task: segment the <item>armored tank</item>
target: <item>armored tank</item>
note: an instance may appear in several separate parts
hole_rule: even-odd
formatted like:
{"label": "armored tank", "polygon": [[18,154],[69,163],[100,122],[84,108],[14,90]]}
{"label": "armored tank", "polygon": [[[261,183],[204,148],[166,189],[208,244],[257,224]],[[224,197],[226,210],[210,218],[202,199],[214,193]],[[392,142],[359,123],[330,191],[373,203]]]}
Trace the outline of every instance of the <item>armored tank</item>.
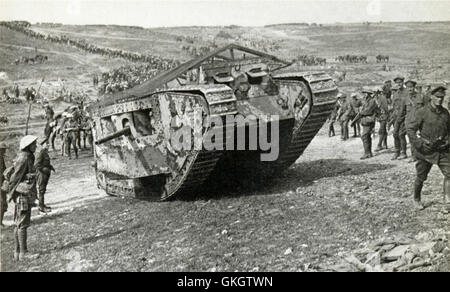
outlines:
{"label": "armored tank", "polygon": [[93,121],[95,169],[98,186],[111,195],[149,197],[160,200],[187,195],[197,191],[203,186],[218,183],[226,178],[232,183],[249,177],[266,181],[276,176],[299,158],[327,119],[334,107],[338,90],[330,76],[321,72],[287,72],[290,63],[274,56],[235,44],[230,44],[167,71],[142,84],[125,91],[107,95],[89,108]]}

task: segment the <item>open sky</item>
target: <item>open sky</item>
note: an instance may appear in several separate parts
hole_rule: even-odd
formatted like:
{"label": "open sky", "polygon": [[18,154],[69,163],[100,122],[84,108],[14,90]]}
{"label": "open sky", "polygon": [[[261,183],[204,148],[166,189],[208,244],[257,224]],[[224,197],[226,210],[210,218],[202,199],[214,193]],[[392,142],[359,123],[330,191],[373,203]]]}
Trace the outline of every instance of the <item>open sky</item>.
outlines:
{"label": "open sky", "polygon": [[32,22],[55,22],[67,24],[107,24],[134,25],[146,27],[192,26],[240,25],[245,26],[258,26],[270,24],[296,22],[321,23],[377,21],[389,22],[394,21],[450,21],[450,0],[331,0],[257,0],[133,0],[129,1],[119,0],[0,0],[0,20],[26,20]]}

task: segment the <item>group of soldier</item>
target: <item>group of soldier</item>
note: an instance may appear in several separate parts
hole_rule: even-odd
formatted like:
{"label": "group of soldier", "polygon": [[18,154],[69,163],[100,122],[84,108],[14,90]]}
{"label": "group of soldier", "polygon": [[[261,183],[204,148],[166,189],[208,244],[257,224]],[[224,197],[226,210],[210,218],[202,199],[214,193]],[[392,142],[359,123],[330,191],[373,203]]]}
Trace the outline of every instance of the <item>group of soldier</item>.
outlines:
{"label": "group of soldier", "polygon": [[94,75],[93,79],[93,83],[94,87],[98,87],[98,93],[99,95],[117,92],[122,91],[135,86],[144,82],[152,78],[157,75],[159,71],[153,68],[148,64],[142,64],[138,65],[128,66],[123,66],[101,74],[100,81],[98,76]]}
{"label": "group of soldier", "polygon": [[122,58],[134,62],[144,62],[150,64],[153,69],[166,70],[174,67],[179,64],[176,60],[168,59],[158,56],[150,54],[141,54],[124,50],[101,47],[90,43],[83,39],[74,39],[70,38],[65,35],[59,36],[37,32],[29,28],[31,24],[27,22],[19,21],[1,21],[0,26],[3,26],[9,29],[23,33],[28,36],[34,38],[61,44],[71,46],[84,51],[95,54],[99,54],[103,56],[107,56],[113,58]]}
{"label": "group of soldier", "polygon": [[8,147],[5,143],[0,143],[0,195],[1,199],[0,214],[0,224],[3,228],[3,217],[8,208],[8,203],[14,202],[14,237],[15,245],[14,256],[15,260],[22,260],[29,257],[27,245],[27,230],[31,223],[31,209],[36,206],[41,213],[47,213],[52,211],[51,207],[47,206],[44,198],[51,173],[56,169],[52,166],[49,151],[49,144],[55,151],[55,139],[59,134],[62,144],[61,154],[66,153],[71,159],[71,148],[73,147],[76,159],[78,155],[78,148],[80,148],[80,140],[83,139],[85,148],[87,139],[92,148],[92,136],[90,118],[81,104],[66,109],[63,113],[56,116],[53,109],[49,104],[44,104],[46,124],[42,138],[31,135],[27,135],[20,140],[19,153],[10,166],[6,168],[5,157],[5,152]]}
{"label": "group of soldier", "polygon": [[[3,101],[9,103],[13,104],[22,103],[22,101],[20,98],[20,90],[18,84],[14,84],[12,87],[3,89]],[[26,101],[29,102],[35,102],[37,97],[37,93],[33,86],[30,88],[26,87],[23,91],[23,97],[24,95]]]}
{"label": "group of soldier", "polygon": [[62,113],[55,116],[54,112],[51,106],[47,104],[44,106],[45,112],[45,116],[47,121],[44,130],[44,135],[49,142],[53,151],[56,151],[55,144],[56,137],[59,137],[61,142],[61,154],[62,156],[66,155],[69,159],[72,159],[72,149],[77,160],[78,156],[78,150],[82,149],[81,142],[83,142],[83,148],[86,149],[86,139],[89,144],[92,152],[93,148],[93,139],[91,127],[91,120],[82,103],[77,104],[79,105],[69,107]]}
{"label": "group of soldier", "polygon": [[340,93],[334,110],[330,118],[329,129],[329,136],[335,136],[334,122],[339,120],[341,127],[341,139],[345,141],[349,138],[348,125],[354,127],[354,137],[361,135],[364,152],[362,160],[373,158],[372,145],[372,137],[374,133],[376,121],[379,123],[379,137],[376,152],[388,149],[387,140],[389,127],[393,126],[394,154],[390,160],[403,160],[408,158],[407,151],[407,136],[411,146],[411,157],[410,162],[416,162],[416,178],[414,186],[414,204],[419,209],[425,208],[421,201],[421,192],[423,185],[433,164],[437,164],[444,175],[444,198],[447,210],[450,205],[450,123],[449,112],[443,105],[446,90],[446,86],[438,85],[433,88],[429,83],[422,87],[413,80],[404,81],[403,77],[399,76],[394,79],[394,86],[388,79],[383,86],[377,90],[362,90],[363,97],[360,101],[355,93],[351,95],[351,99],[347,100],[346,94]]}

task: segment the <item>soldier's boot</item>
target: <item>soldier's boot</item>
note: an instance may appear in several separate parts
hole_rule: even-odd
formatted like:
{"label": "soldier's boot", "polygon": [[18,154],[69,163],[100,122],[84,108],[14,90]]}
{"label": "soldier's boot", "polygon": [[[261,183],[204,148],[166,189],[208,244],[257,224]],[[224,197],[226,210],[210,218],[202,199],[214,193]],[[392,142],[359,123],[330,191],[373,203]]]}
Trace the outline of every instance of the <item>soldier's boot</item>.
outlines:
{"label": "soldier's boot", "polygon": [[400,160],[407,159],[407,157],[408,157],[406,153],[402,153],[398,158]]}
{"label": "soldier's boot", "polygon": [[421,193],[423,186],[423,182],[416,180],[415,184],[414,185],[414,207],[418,210],[423,210],[424,208],[424,206],[421,201]]}
{"label": "soldier's boot", "polygon": [[369,143],[363,142],[364,150],[364,155],[359,159],[363,160],[373,157],[372,153],[371,152],[370,145],[367,144]]}
{"label": "soldier's boot", "polygon": [[51,207],[50,207],[46,205],[45,206],[44,199],[44,195],[45,194],[41,193],[39,195],[39,211],[43,213],[48,213],[52,211]]}
{"label": "soldier's boot", "polygon": [[5,213],[3,209],[3,205],[2,208],[0,210],[0,226],[4,227],[2,226],[4,226],[3,223],[4,213]]}
{"label": "soldier's boot", "polygon": [[26,258],[26,254],[28,253],[27,244],[27,230],[25,229],[20,229],[18,230],[19,248],[19,260],[22,260]]}
{"label": "soldier's boot", "polygon": [[18,232],[18,228],[16,226],[14,229],[14,242],[15,246],[14,255],[14,260],[17,261],[19,260],[20,248]]}
{"label": "soldier's boot", "polygon": [[388,149],[387,142],[387,135],[386,133],[383,140],[383,144],[385,149]]}
{"label": "soldier's boot", "polygon": [[396,160],[400,157],[400,153],[395,153],[391,159],[392,160]]}

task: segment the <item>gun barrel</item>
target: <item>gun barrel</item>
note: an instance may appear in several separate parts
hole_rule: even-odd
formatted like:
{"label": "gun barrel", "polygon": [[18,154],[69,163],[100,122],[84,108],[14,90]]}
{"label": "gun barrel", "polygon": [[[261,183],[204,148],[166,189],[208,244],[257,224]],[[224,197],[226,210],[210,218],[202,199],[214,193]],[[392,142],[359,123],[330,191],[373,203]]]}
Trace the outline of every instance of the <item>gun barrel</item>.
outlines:
{"label": "gun barrel", "polygon": [[130,127],[127,127],[123,129],[106,136],[96,141],[95,142],[96,145],[102,144],[106,142],[121,136],[124,135],[128,135],[132,132],[131,131]]}

